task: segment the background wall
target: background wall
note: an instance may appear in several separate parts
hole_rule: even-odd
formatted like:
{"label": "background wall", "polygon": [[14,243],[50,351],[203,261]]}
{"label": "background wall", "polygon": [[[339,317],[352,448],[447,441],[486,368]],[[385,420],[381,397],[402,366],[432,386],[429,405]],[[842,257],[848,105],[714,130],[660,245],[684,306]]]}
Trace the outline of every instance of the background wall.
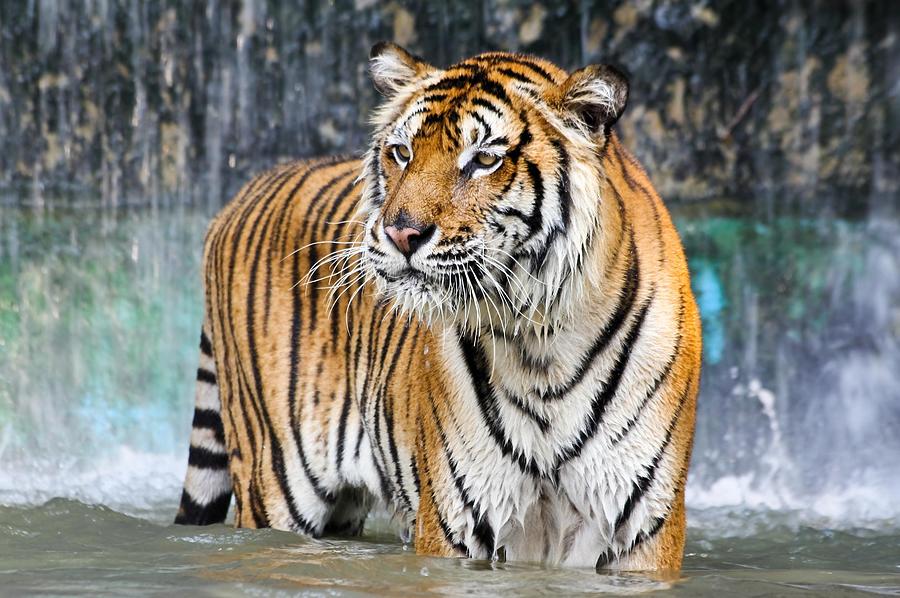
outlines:
{"label": "background wall", "polygon": [[52,190],[56,201],[99,192],[107,205],[189,198],[216,205],[252,172],[282,157],[359,151],[366,144],[366,117],[376,99],[366,74],[367,51],[377,40],[392,39],[442,66],[476,52],[498,48],[540,54],[572,69],[593,62],[613,62],[632,73],[632,99],[620,129],[667,198],[754,197],[775,204],[787,201],[809,202],[817,209],[823,199],[854,194],[840,207],[866,210],[878,195],[897,192],[900,157],[900,3],[891,1],[709,0],[562,1],[472,0],[425,2],[233,0],[227,1],[104,0],[100,1],[10,0],[0,4],[0,184],[35,203],[51,201],[43,191]]}

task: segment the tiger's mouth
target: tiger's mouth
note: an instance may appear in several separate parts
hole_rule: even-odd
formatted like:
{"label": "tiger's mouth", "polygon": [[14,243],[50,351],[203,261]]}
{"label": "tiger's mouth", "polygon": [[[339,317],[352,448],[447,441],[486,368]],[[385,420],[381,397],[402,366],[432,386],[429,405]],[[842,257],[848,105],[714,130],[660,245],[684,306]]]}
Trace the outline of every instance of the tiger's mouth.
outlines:
{"label": "tiger's mouth", "polygon": [[395,273],[390,273],[379,267],[375,267],[376,274],[389,283],[397,283],[405,281],[418,281],[427,282],[429,278],[426,273],[408,264]]}
{"label": "tiger's mouth", "polygon": [[406,264],[397,269],[389,270],[379,266],[374,267],[375,274],[385,295],[400,300],[410,299],[418,301],[442,300],[446,301],[450,299],[450,286],[447,280],[435,274],[424,271],[410,264]]}
{"label": "tiger's mouth", "polygon": [[[440,256],[428,256],[435,259],[425,261],[424,267],[408,263],[386,265],[373,263],[373,268],[380,292],[403,309],[412,312],[429,321],[437,316],[441,319],[453,319],[474,317],[482,313],[496,323],[505,318],[501,313],[511,301],[508,290],[504,289],[502,271],[473,257],[448,263]],[[439,267],[430,261],[443,262]]]}

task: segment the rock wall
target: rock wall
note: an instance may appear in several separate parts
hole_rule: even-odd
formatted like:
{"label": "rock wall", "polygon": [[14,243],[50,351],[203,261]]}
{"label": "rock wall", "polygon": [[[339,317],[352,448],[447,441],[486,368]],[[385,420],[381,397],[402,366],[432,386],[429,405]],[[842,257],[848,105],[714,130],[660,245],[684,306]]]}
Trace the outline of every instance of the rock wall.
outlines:
{"label": "rock wall", "polygon": [[619,129],[665,197],[758,199],[772,208],[789,202],[815,206],[825,197],[836,197],[855,208],[867,209],[874,202],[897,201],[900,144],[900,1],[722,1],[633,0],[570,1],[460,0],[424,2],[234,0],[227,2],[140,0],[26,0],[0,3],[0,182],[8,201],[48,203],[100,197],[108,205],[178,200],[218,204],[252,172],[285,157],[360,151],[366,144],[368,113],[377,100],[366,75],[368,48],[379,39],[391,39],[441,66],[482,50],[505,49],[541,54],[571,69],[593,62],[613,62],[631,73],[632,99]]}

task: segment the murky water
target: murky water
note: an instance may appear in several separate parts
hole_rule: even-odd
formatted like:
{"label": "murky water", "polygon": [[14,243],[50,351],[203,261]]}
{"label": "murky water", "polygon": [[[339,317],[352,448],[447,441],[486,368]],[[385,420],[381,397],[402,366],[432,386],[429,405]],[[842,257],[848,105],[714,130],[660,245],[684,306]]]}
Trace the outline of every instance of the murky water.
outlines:
{"label": "murky water", "polygon": [[601,575],[589,570],[543,568],[535,565],[421,558],[399,543],[387,519],[376,516],[363,538],[313,540],[281,532],[171,526],[185,465],[201,304],[198,264],[208,213],[189,209],[108,211],[79,206],[53,211],[0,207],[0,595],[288,594],[327,595],[501,594],[566,596],[600,592],[629,593],[667,588],[685,595],[788,595],[815,592],[900,594],[900,367],[900,226],[895,214],[856,220],[796,215],[764,217],[709,204],[703,208],[674,207],[688,252],[705,328],[705,368],[689,494],[689,533],[685,567],[680,580]]}
{"label": "murky water", "polygon": [[604,592],[627,594],[665,589],[687,596],[805,595],[827,591],[835,595],[900,594],[900,529],[819,529],[797,525],[788,513],[694,511],[684,570],[678,580],[661,580],[638,575],[600,575],[591,570],[543,568],[535,565],[418,557],[390,533],[388,522],[380,518],[361,539],[310,539],[272,530],[238,530],[222,525],[203,528],[168,526],[174,502],[138,519],[104,507],[57,499],[36,507],[0,507],[0,568],[1,594],[121,595],[181,594],[218,596],[259,595],[359,596],[364,595],[578,596]]}

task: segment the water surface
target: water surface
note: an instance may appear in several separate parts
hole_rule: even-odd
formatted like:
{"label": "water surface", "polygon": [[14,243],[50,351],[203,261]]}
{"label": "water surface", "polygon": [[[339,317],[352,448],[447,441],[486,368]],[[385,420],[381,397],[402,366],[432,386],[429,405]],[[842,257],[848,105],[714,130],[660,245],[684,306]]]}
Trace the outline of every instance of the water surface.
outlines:
{"label": "water surface", "polygon": [[178,593],[217,596],[245,595],[276,596],[301,593],[312,596],[410,595],[533,596],[578,596],[600,592],[631,593],[663,589],[687,596],[805,595],[827,591],[835,595],[900,594],[900,529],[819,529],[792,524],[785,513],[693,511],[685,567],[679,580],[658,580],[638,575],[597,574],[593,570],[548,568],[528,564],[417,557],[410,548],[399,543],[385,518],[376,519],[361,539],[314,539],[271,530],[236,530],[223,524],[204,528],[167,525],[175,504],[161,505],[159,510],[140,518],[70,500],[56,499],[36,507],[0,507],[0,544],[15,548],[0,551],[0,583],[8,594],[143,595]]}

